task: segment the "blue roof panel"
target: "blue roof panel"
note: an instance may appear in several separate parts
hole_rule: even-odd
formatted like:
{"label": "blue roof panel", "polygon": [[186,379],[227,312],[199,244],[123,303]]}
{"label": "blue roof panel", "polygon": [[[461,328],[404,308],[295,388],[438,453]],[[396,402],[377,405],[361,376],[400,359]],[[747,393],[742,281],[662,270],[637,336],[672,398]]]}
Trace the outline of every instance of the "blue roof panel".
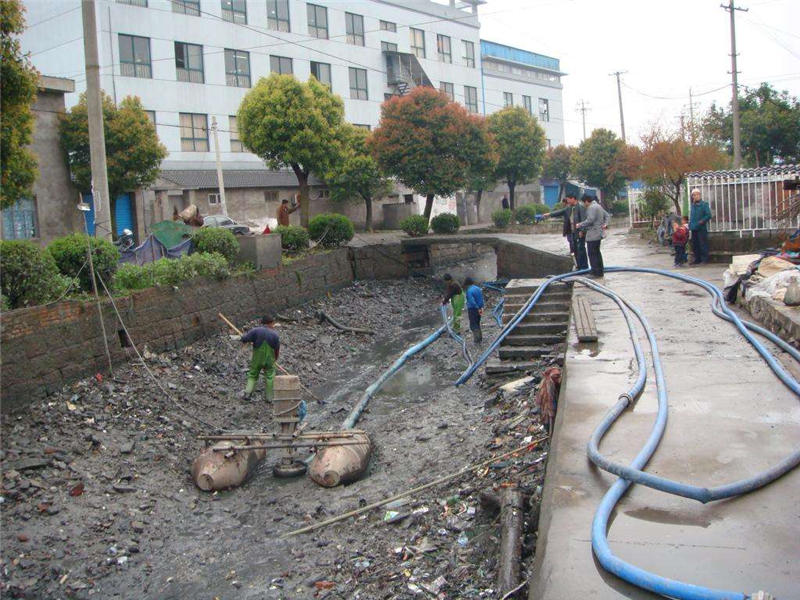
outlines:
{"label": "blue roof panel", "polygon": [[546,56],[520,49],[484,40],[481,40],[481,52],[483,56],[487,56],[540,68],[556,71],[560,71],[560,63],[559,59]]}

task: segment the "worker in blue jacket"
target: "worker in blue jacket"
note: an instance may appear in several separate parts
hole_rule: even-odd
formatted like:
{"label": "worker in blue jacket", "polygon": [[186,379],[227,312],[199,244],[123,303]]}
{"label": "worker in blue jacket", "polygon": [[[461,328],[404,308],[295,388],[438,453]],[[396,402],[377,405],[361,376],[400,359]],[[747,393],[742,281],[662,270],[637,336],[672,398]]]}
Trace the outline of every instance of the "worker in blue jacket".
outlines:
{"label": "worker in blue jacket", "polygon": [[472,333],[474,342],[479,344],[482,340],[481,319],[484,306],[484,299],[480,287],[476,285],[471,277],[466,277],[464,283],[464,287],[466,291],[466,303],[469,321],[469,326]]}
{"label": "worker in blue jacket", "polygon": [[691,243],[694,256],[692,264],[709,263],[709,247],[708,224],[712,217],[712,215],[709,204],[701,199],[701,191],[695,188],[690,192],[691,202],[689,221],[689,227],[691,234]]}

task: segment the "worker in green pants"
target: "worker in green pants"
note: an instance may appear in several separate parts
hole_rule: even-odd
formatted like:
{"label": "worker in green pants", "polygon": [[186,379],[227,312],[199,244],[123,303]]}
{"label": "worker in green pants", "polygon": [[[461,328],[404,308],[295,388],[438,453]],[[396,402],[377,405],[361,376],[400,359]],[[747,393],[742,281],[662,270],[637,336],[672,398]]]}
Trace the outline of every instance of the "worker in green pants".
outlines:
{"label": "worker in green pants", "polygon": [[250,398],[258,380],[260,373],[263,369],[265,381],[264,395],[266,402],[271,402],[273,398],[273,387],[276,363],[279,357],[280,345],[278,333],[274,329],[274,317],[270,314],[265,314],[261,321],[262,326],[253,328],[241,336],[231,336],[232,339],[237,339],[244,343],[253,343],[253,350],[251,362],[247,375],[247,382],[244,397]]}
{"label": "worker in green pants", "polygon": [[465,296],[461,285],[447,272],[443,277],[447,287],[442,301],[442,305],[446,305],[449,301],[452,307],[453,313],[453,318],[452,329],[456,332],[460,332],[460,320],[465,304]]}

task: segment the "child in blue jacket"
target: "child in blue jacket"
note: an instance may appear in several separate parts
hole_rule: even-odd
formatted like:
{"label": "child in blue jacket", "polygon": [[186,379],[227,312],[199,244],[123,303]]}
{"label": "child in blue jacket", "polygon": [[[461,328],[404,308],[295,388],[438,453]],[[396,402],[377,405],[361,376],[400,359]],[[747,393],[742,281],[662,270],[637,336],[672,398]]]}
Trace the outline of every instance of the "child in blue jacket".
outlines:
{"label": "child in blue jacket", "polygon": [[483,312],[484,300],[480,287],[476,285],[471,277],[466,277],[464,283],[464,287],[466,294],[466,303],[469,321],[469,326],[472,333],[474,342],[479,343],[482,341],[481,316]]}

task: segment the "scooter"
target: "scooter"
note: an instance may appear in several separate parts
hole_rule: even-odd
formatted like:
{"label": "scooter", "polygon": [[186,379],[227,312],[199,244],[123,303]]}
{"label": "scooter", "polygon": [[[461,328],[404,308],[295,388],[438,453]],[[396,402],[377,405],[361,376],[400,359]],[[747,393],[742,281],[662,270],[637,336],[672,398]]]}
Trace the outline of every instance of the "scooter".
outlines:
{"label": "scooter", "polygon": [[114,243],[120,252],[124,252],[129,250],[134,247],[135,242],[133,233],[130,229],[124,228],[122,233]]}

